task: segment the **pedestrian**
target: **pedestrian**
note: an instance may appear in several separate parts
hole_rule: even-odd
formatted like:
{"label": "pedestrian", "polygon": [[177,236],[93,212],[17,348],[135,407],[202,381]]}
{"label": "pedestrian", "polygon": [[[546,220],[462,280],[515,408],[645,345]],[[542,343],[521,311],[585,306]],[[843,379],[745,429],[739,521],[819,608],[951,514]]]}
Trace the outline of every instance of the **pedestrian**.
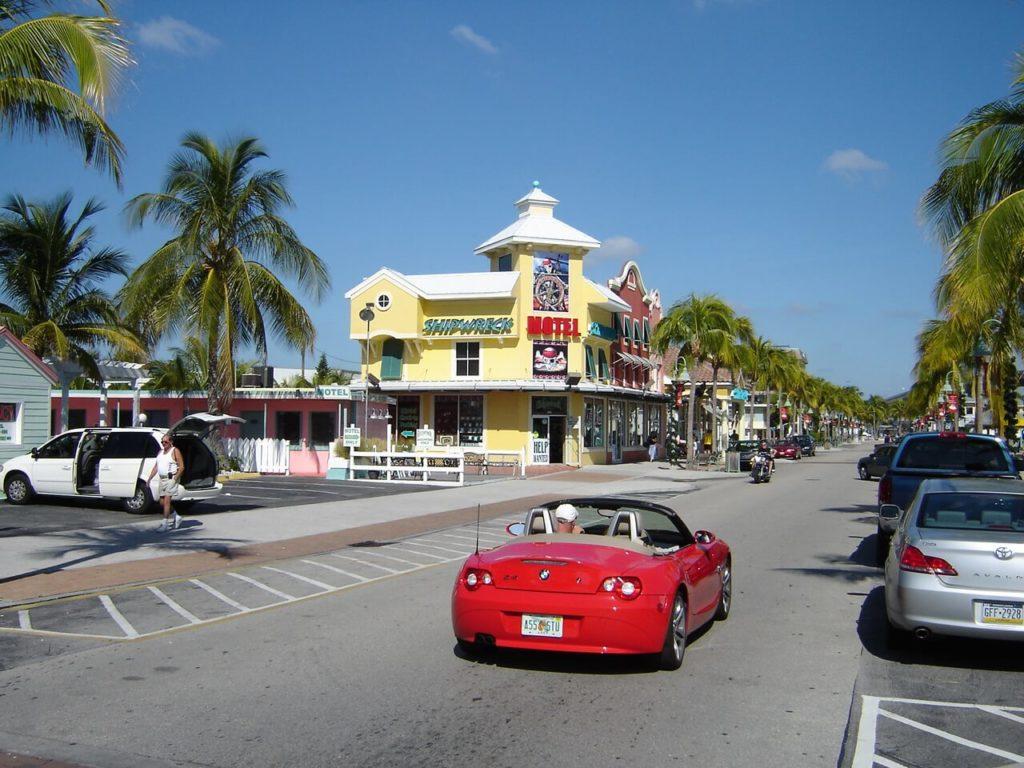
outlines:
{"label": "pedestrian", "polygon": [[178,490],[181,477],[184,471],[184,460],[180,450],[174,446],[169,434],[164,434],[161,438],[161,449],[156,458],[156,463],[151,471],[147,482],[151,483],[153,476],[159,474],[158,493],[162,507],[163,521],[159,529],[162,532],[179,527],[181,519],[177,512],[172,510],[172,498]]}
{"label": "pedestrian", "polygon": [[653,431],[649,434],[646,444],[648,451],[649,461],[653,462],[656,460],[657,452],[657,433]]}

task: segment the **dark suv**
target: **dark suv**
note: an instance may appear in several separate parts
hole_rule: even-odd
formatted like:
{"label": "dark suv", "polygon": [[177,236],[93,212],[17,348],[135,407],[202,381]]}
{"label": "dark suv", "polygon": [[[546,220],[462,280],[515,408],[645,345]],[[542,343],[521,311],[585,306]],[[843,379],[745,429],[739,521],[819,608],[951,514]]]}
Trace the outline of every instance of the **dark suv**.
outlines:
{"label": "dark suv", "polygon": [[816,452],[815,443],[812,437],[807,434],[801,434],[797,435],[793,435],[790,439],[798,444],[801,450],[801,454],[805,456],[814,456]]}

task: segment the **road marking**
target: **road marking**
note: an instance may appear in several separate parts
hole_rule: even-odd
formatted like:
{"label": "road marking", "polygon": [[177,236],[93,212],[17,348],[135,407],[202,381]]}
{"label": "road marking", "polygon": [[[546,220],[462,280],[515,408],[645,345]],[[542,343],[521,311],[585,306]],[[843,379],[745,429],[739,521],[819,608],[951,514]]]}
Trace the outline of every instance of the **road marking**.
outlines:
{"label": "road marking", "polygon": [[290,601],[297,599],[293,596],[262,583],[250,577],[234,572],[227,572],[227,575],[249,583],[281,598]]}
{"label": "road marking", "polygon": [[260,490],[278,490],[286,493],[310,493],[320,495],[338,496],[338,493],[334,491],[326,491],[316,490],[303,486],[286,486],[251,483],[245,483],[245,485],[240,485],[241,488],[246,489],[254,488]]}
{"label": "road marking", "polygon": [[877,717],[879,709],[879,701],[877,697],[864,695],[862,699],[862,704],[856,746],[851,768],[870,768],[874,765]]}
{"label": "road marking", "polygon": [[323,568],[354,579],[360,582],[368,582],[375,579],[364,577],[324,563],[310,560],[301,560],[305,563]]}
{"label": "road marking", "polygon": [[200,623],[200,619],[172,599],[158,588],[154,586],[148,586],[149,591],[170,608],[191,623],[194,624]]}
{"label": "road marking", "polygon": [[957,744],[981,751],[1006,759],[1017,762],[1024,762],[1024,756],[985,745],[941,730],[902,716],[880,709],[878,714],[882,716],[947,740]]}
{"label": "road marking", "polygon": [[982,705],[977,708],[987,713],[996,715],[1024,725],[1024,718],[1017,715],[1010,714],[1006,709],[989,705]]}
{"label": "road marking", "polygon": [[[404,549],[393,545],[388,547],[389,551],[394,551],[403,552],[407,554],[413,554],[420,556],[428,557],[440,561],[448,562],[448,559],[442,556],[423,552],[416,550]],[[402,542],[407,544],[410,542]],[[418,563],[415,565],[423,565]]]}
{"label": "road marking", "polygon": [[380,557],[409,565],[414,567],[402,572],[408,572],[422,567],[426,564],[418,563],[382,554],[376,551],[367,550],[366,554],[375,556],[376,557]]}
{"label": "road marking", "polygon": [[882,768],[909,768],[901,763],[898,763],[883,756],[879,755],[874,755],[873,758],[872,765],[877,764],[882,766]]}
{"label": "road marking", "polygon": [[105,594],[98,595],[100,601],[104,606],[113,620],[115,621],[124,633],[126,637],[134,638],[139,636],[139,634],[123,615],[118,610],[109,596]]}
{"label": "road marking", "polygon": [[[409,540],[402,543],[407,546],[417,546],[437,550],[464,557],[473,551],[458,550],[433,544],[424,543],[420,543],[420,541]],[[424,555],[428,553],[420,553]],[[416,552],[416,550],[411,551]]]}
{"label": "road marking", "polygon": [[233,493],[229,492],[225,492],[220,495],[224,497],[268,500],[275,500],[275,501],[284,499],[287,497],[271,496],[259,496]]}
{"label": "road marking", "polygon": [[[462,541],[475,542],[476,538],[472,535],[464,535],[444,533],[439,533],[438,535],[448,538],[456,539]],[[480,531],[480,537],[487,537],[501,541],[505,540],[508,537],[497,534],[493,534]]]}
{"label": "road marking", "polygon": [[32,630],[30,615],[28,610],[19,610],[18,614],[19,616],[19,623],[20,629],[25,630]]}
{"label": "road marking", "polygon": [[263,569],[286,575],[310,584],[324,590],[332,590],[336,588],[334,586],[305,576],[281,569],[270,566],[262,566]]}
{"label": "road marking", "polygon": [[245,606],[220,592],[213,587],[197,579],[190,579],[189,581],[220,600],[242,612],[247,612],[251,610]]}
{"label": "road marking", "polygon": [[409,569],[393,569],[383,565],[367,561],[359,560],[359,559],[334,553],[327,553],[333,557],[353,561],[369,567],[380,569],[393,574],[408,572]]}

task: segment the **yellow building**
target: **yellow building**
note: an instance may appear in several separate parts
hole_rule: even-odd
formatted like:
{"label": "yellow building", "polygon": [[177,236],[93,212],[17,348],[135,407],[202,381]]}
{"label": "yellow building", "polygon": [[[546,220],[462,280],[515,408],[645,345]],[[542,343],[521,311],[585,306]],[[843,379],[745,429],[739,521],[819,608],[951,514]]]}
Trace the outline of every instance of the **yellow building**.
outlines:
{"label": "yellow building", "polygon": [[[584,258],[601,243],[553,216],[558,201],[535,186],[531,192],[516,202],[517,220],[474,249],[488,271],[447,274],[407,275],[384,267],[344,294],[350,302],[350,337],[361,342],[370,385],[397,399],[391,429],[399,443],[410,440],[418,428],[433,429],[435,445],[493,452],[522,452],[527,464],[562,464],[574,466],[646,458],[645,441],[655,432],[661,445],[666,420],[661,367],[649,351],[649,331],[661,314],[657,291],[632,304],[611,288],[595,283],[583,275]],[[611,283],[625,291],[643,283],[635,264],[627,265],[628,280]],[[352,389],[366,389],[366,381],[356,380]]]}

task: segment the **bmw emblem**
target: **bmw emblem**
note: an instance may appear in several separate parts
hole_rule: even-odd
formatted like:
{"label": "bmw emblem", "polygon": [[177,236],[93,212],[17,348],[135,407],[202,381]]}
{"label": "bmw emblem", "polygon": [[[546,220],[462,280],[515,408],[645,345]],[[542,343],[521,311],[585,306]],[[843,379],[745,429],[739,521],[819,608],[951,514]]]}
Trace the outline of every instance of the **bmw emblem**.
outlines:
{"label": "bmw emblem", "polygon": [[549,578],[550,574],[550,572],[548,569],[544,569],[540,571],[539,576],[541,580],[545,580],[545,581]]}
{"label": "bmw emblem", "polygon": [[994,550],[994,554],[997,559],[1002,560],[1007,560],[1011,559],[1014,555],[1014,551],[1007,547],[1001,546]]}

